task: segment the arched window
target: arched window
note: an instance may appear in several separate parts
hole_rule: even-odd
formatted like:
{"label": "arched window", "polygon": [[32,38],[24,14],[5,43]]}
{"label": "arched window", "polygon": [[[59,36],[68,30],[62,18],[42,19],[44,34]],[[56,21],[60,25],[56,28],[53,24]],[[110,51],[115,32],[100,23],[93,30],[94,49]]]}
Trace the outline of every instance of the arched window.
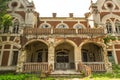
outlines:
{"label": "arched window", "polygon": [[46,23],[45,23],[41,25],[40,28],[50,28],[50,25]]}
{"label": "arched window", "polygon": [[64,24],[61,24],[59,25],[55,28],[59,28],[63,29],[68,28],[68,26]]}
{"label": "arched window", "polygon": [[13,33],[18,33],[19,29],[19,23],[18,19],[16,19],[13,24]]}
{"label": "arched window", "polygon": [[109,20],[108,22],[107,20],[106,25],[107,33],[112,33],[113,32],[112,29],[112,25]]}
{"label": "arched window", "polygon": [[116,33],[120,33],[120,21],[117,20],[115,23],[115,27]]}
{"label": "arched window", "polygon": [[79,24],[77,24],[72,28],[76,29],[80,29],[84,28],[83,25]]}

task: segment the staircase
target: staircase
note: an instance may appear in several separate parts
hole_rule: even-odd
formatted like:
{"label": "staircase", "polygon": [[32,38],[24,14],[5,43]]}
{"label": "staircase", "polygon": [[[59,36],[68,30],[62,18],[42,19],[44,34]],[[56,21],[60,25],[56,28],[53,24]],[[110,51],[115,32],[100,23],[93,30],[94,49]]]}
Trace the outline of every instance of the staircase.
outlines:
{"label": "staircase", "polygon": [[51,75],[50,73],[49,76],[54,77],[83,77],[83,74],[79,72],[77,72],[74,70],[56,70],[52,72],[51,71]]}

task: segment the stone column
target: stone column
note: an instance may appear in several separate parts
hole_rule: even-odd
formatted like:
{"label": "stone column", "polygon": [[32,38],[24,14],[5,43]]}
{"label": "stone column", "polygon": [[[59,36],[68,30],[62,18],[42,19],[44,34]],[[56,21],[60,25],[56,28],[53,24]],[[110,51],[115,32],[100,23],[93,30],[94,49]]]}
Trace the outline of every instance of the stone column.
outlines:
{"label": "stone column", "polygon": [[104,51],[103,55],[105,64],[105,69],[106,67],[107,72],[111,72],[112,70],[112,64],[110,63],[108,59],[106,47],[103,47],[103,53]]}
{"label": "stone column", "polygon": [[113,55],[115,62],[115,64],[118,64],[116,53],[115,44],[111,47],[113,47]]}
{"label": "stone column", "polygon": [[48,64],[51,65],[52,65],[54,71],[54,61],[55,55],[54,57],[55,53],[55,50],[54,45],[50,43],[48,50]]}
{"label": "stone column", "polygon": [[74,55],[75,65],[75,69],[77,72],[78,69],[78,65],[77,67],[78,64],[81,60],[80,48],[79,47],[75,47],[74,51]]}
{"label": "stone column", "polygon": [[16,72],[23,72],[23,64],[26,60],[26,56],[27,54],[26,50],[21,50],[19,56],[18,55],[18,60]]}

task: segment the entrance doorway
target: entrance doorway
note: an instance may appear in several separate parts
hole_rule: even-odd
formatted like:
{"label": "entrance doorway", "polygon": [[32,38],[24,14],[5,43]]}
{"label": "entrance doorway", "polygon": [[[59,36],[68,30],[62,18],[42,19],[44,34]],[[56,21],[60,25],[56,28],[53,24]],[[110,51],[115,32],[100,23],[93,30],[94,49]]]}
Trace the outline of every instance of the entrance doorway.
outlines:
{"label": "entrance doorway", "polygon": [[74,47],[68,43],[66,42],[63,43],[59,45],[55,48],[55,69],[57,70],[61,70],[74,69],[75,68],[74,59]]}
{"label": "entrance doorway", "polygon": [[56,65],[56,69],[65,69],[69,68],[69,53],[64,51],[60,51],[62,52],[58,52],[56,56],[56,63],[57,61]]}

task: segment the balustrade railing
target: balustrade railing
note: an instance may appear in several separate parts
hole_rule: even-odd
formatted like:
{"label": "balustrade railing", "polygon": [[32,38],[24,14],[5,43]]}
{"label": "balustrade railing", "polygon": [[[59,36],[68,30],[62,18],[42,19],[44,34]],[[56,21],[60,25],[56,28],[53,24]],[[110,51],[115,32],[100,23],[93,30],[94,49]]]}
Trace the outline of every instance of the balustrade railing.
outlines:
{"label": "balustrade railing", "polygon": [[99,71],[103,72],[106,71],[105,67],[105,63],[103,62],[83,62],[84,64],[90,67],[93,72],[101,72]]}
{"label": "balustrade railing", "polygon": [[65,70],[70,69],[75,69],[75,64],[73,63],[55,63],[55,69],[56,69],[60,70],[58,69],[62,70],[61,69]]}
{"label": "balustrade railing", "polygon": [[23,72],[41,72],[41,71],[46,73],[49,72],[49,67],[48,63],[24,63],[23,68]]}
{"label": "balustrade railing", "polygon": [[76,30],[74,29],[53,29],[53,34],[75,34],[76,32]]}
{"label": "balustrade railing", "polygon": [[104,34],[104,29],[56,29],[48,28],[44,29],[38,28],[26,28],[23,30],[23,34],[30,35],[43,35],[56,34],[69,34],[67,35],[72,34],[95,34],[93,35],[98,34]]}

